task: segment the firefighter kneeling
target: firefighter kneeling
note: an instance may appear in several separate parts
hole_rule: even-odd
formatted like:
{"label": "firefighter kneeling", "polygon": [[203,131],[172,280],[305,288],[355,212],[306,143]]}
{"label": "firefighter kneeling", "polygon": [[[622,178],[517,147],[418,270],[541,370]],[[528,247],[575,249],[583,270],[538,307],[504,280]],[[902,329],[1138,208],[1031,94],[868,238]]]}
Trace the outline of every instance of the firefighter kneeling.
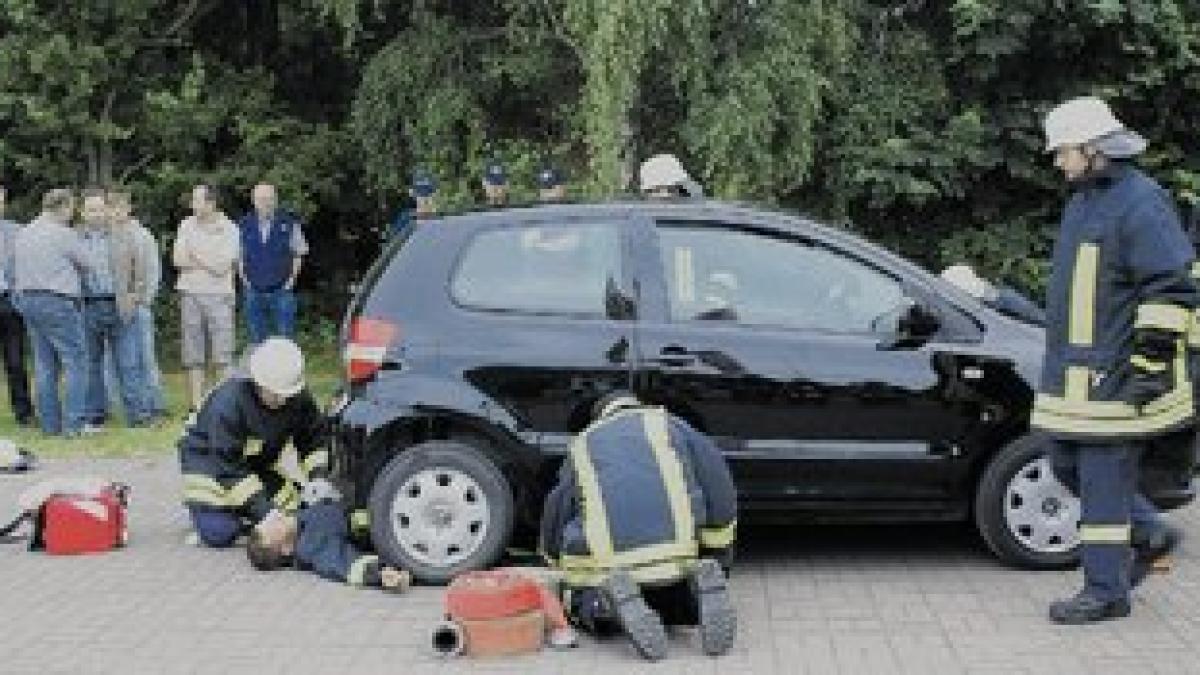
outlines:
{"label": "firefighter kneeling", "polygon": [[573,440],[556,486],[547,498],[541,529],[541,548],[549,563],[563,570],[567,610],[580,627],[596,634],[623,630],[643,657],[655,661],[667,656],[665,624],[699,625],[703,652],[717,656],[730,650],[736,633],[736,616],[726,588],[725,574],[715,558],[730,559],[736,521],[736,491],[727,466],[717,447],[707,438],[661,408],[642,405],[631,393],[612,393],[596,405],[593,423]]}
{"label": "firefighter kneeling", "polygon": [[323,418],[312,395],[305,388],[302,353],[293,341],[274,337],[258,345],[250,355],[247,373],[236,373],[216,387],[187,425],[179,446],[185,501],[199,542],[212,547],[229,547],[252,525],[274,537],[281,535],[287,515],[295,512],[300,502],[300,490],[281,463],[282,452],[289,440],[296,450],[303,479],[308,482],[328,474],[328,452],[322,448]]}

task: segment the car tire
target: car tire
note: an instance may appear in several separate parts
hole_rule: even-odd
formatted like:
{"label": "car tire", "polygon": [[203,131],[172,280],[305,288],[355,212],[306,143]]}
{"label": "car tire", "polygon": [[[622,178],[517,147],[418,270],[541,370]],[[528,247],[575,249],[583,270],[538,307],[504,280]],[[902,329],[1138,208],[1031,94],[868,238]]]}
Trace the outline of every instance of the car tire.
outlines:
{"label": "car tire", "polygon": [[977,529],[990,550],[1004,563],[1025,569],[1065,569],[1078,564],[1078,534],[1079,502],[1054,476],[1049,461],[1049,438],[1035,434],[1028,434],[1009,443],[993,456],[982,474],[975,497],[974,514]]}
{"label": "car tire", "polygon": [[472,445],[451,441],[427,441],[405,450],[388,461],[372,486],[369,503],[372,542],[384,562],[407,570],[421,583],[444,584],[463,572],[487,568],[497,562],[505,550],[513,526],[514,508],[511,488],[503,473],[487,455]]}

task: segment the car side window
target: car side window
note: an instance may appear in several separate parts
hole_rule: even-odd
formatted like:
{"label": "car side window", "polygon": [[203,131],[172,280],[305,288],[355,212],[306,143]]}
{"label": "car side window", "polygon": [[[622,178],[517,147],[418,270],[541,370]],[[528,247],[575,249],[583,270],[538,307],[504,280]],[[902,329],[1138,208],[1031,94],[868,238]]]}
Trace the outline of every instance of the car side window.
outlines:
{"label": "car side window", "polygon": [[773,326],[839,333],[886,333],[894,330],[896,313],[908,303],[900,281],[861,261],[821,245],[733,227],[716,227],[682,223],[659,223],[658,230],[663,266],[667,279],[671,321],[720,321],[748,325]]}
{"label": "car side window", "polygon": [[609,314],[607,307],[620,276],[621,257],[620,228],[615,223],[572,226],[521,226],[481,231],[470,241],[461,257],[451,283],[452,297],[461,306],[474,310],[603,318]]}

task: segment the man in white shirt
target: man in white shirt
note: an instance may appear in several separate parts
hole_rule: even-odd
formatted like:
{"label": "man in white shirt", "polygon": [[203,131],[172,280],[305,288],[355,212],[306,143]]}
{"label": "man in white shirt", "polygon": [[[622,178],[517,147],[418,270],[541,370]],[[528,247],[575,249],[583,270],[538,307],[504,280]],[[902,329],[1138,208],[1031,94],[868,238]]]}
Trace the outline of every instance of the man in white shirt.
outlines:
{"label": "man in white shirt", "polygon": [[[174,246],[173,261],[179,271],[176,288],[180,292],[182,364],[188,373],[192,410],[198,410],[204,397],[206,362],[211,361],[218,371],[218,378],[226,373],[231,363],[234,348],[235,270],[240,253],[238,229],[218,208],[215,194],[210,186],[200,185],[193,188],[191,206],[194,214],[181,221]],[[210,359],[206,359],[206,335],[208,344]]]}

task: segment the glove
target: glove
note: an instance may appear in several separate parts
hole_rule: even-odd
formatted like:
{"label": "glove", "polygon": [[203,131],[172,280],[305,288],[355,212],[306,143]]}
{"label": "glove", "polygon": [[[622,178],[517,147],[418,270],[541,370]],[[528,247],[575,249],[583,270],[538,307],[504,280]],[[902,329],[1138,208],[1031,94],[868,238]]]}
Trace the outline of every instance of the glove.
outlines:
{"label": "glove", "polygon": [[307,482],[303,485],[301,497],[304,504],[309,505],[318,503],[324,501],[341,501],[342,496],[336,487],[329,480],[322,478],[318,478]]}
{"label": "glove", "polygon": [[1139,407],[1144,406],[1170,391],[1175,381],[1174,362],[1177,336],[1169,331],[1148,328],[1138,330],[1135,336],[1134,354],[1131,360],[1133,372],[1125,398],[1126,402]]}

